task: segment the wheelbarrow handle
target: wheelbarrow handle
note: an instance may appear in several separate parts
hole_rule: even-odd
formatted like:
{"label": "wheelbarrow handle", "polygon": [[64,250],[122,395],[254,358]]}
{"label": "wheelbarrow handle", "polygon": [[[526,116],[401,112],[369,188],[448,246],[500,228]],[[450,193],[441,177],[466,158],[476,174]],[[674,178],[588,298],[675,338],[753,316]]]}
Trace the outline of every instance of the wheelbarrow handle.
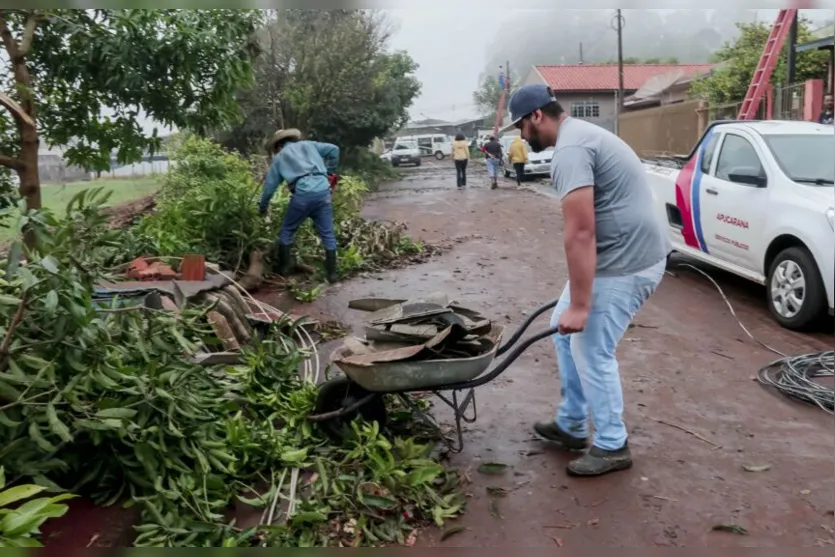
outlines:
{"label": "wheelbarrow handle", "polygon": [[530,325],[541,315],[547,311],[553,309],[557,304],[560,298],[556,298],[539,308],[526,318],[522,324],[507,341],[500,346],[496,353],[497,356],[501,356],[511,348],[522,336]]}
{"label": "wheelbarrow handle", "polygon": [[502,373],[529,347],[540,340],[552,336],[558,332],[558,325],[535,334],[514,347],[532,323],[541,315],[557,305],[560,298],[556,298],[536,310],[530,315],[507,341],[500,346],[496,352],[496,357],[501,356],[510,350],[509,354],[502,359],[490,373],[473,380],[444,387],[444,390],[462,390],[477,387],[490,382]]}
{"label": "wheelbarrow handle", "polygon": [[[442,390],[464,390],[474,388],[485,384],[493,380],[501,374],[529,347],[533,344],[541,340],[557,334],[559,330],[558,325],[535,334],[525,340],[511,350],[509,354],[502,359],[491,372],[483,376],[473,380],[456,384],[444,386]],[[546,308],[541,311],[545,311]]]}

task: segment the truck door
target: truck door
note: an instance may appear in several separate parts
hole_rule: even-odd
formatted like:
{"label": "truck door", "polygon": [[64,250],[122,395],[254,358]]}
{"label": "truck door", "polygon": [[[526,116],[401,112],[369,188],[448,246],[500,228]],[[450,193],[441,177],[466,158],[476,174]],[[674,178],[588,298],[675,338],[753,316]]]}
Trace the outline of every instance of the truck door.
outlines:
{"label": "truck door", "polygon": [[760,236],[767,206],[768,176],[756,143],[740,132],[728,131],[723,137],[711,171],[703,176],[700,184],[701,220],[709,253],[727,262],[757,273],[761,272]]}
{"label": "truck door", "polygon": [[417,143],[420,150],[422,156],[432,155],[434,151],[433,150],[432,136],[421,136],[417,138]]}

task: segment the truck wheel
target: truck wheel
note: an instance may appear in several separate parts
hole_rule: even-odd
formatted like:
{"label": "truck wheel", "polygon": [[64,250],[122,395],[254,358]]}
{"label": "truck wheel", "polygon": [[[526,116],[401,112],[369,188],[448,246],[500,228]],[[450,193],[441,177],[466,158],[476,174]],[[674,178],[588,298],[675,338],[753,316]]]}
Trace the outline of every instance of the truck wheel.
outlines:
{"label": "truck wheel", "polygon": [[437,151],[434,153],[434,157],[438,160],[442,160],[444,159],[444,155],[443,152],[439,151]]}
{"label": "truck wheel", "polygon": [[391,163],[393,167],[398,167],[399,165],[399,163],[392,161]]}
{"label": "truck wheel", "polygon": [[507,167],[505,167],[504,170],[504,177],[507,179],[511,178],[511,174]]}
{"label": "truck wheel", "polygon": [[420,165],[421,167],[422,161],[419,159],[417,159],[415,163],[415,166],[419,167]]}
{"label": "truck wheel", "polygon": [[826,299],[825,288],[820,273],[812,255],[804,246],[794,246],[786,249],[778,254],[771,265],[766,286],[769,307],[776,320],[784,327],[794,330],[804,330],[816,324],[826,308]]}

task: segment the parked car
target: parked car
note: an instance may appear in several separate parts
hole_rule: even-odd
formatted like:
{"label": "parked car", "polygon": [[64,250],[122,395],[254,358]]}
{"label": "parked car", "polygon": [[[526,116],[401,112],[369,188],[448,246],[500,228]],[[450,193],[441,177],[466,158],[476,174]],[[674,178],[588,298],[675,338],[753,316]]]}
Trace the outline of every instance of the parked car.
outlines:
{"label": "parked car", "polygon": [[775,319],[786,328],[798,330],[807,328],[828,310],[832,314],[835,277],[835,167],[832,156],[835,151],[835,136],[831,127],[809,122],[772,121],[716,122],[710,126],[690,155],[646,163],[658,218],[663,222],[675,250],[694,258],[766,286],[767,303]]}
{"label": "parked car", "polygon": [[450,156],[452,151],[452,142],[449,136],[441,134],[426,134],[422,135],[404,136],[397,139],[404,141],[414,141],[421,150],[422,154],[434,156],[438,160],[443,160],[446,156]]}
{"label": "parked car", "polygon": [[[553,148],[549,148],[539,153],[534,153],[526,141],[523,140],[528,151],[528,162],[525,166],[525,177],[531,177],[550,176],[551,170],[551,162],[553,155]],[[509,149],[514,137],[510,136],[500,138],[500,142],[502,147],[502,162],[504,177],[510,178],[515,176],[515,171],[508,157]]]}
{"label": "parked car", "polygon": [[412,164],[416,166],[421,166],[421,151],[414,141],[406,141],[398,140],[394,145],[391,151],[385,153],[380,157],[390,162],[395,167],[405,164]]}

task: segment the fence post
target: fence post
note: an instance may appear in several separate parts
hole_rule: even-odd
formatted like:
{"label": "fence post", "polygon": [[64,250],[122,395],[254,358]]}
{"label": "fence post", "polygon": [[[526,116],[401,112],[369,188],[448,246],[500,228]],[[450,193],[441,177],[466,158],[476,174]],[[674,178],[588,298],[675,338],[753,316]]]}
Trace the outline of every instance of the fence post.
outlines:
{"label": "fence post", "polygon": [[774,89],[774,94],[773,105],[777,107],[776,119],[784,119],[784,89],[782,83],[778,83]]}
{"label": "fence post", "polygon": [[696,110],[698,117],[698,130],[697,139],[703,135],[708,123],[708,103],[704,100],[700,100],[698,106]]}
{"label": "fence post", "polygon": [[819,115],[822,109],[822,105],[824,84],[822,79],[813,79],[805,81],[804,88],[804,97],[803,120],[808,121],[817,121]]}

